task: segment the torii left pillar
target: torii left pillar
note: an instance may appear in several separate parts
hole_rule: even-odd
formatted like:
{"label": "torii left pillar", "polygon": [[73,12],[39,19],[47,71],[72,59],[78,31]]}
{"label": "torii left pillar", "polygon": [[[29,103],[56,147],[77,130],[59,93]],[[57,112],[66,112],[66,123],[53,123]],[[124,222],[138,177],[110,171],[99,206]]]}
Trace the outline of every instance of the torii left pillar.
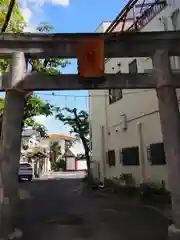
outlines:
{"label": "torii left pillar", "polygon": [[[13,220],[14,220],[15,212],[19,197],[18,190],[17,172],[20,158],[21,142],[22,123],[24,112],[25,96],[24,92],[13,89],[9,89],[6,93],[5,102],[5,107],[3,116],[3,120],[1,136],[0,157],[0,238],[6,237],[14,232],[15,226]],[[14,52],[12,55],[12,60],[10,68],[9,77],[9,86],[15,87],[18,82],[22,81],[25,75],[27,67],[25,58],[24,53],[20,52]]]}

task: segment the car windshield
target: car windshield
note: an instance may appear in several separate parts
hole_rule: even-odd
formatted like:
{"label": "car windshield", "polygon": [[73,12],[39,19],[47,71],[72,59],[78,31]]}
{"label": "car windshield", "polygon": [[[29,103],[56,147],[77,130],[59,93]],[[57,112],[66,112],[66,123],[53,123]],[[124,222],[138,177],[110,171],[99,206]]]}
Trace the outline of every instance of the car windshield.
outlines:
{"label": "car windshield", "polygon": [[21,166],[19,167],[31,167],[31,165],[27,163],[23,163],[19,165]]}

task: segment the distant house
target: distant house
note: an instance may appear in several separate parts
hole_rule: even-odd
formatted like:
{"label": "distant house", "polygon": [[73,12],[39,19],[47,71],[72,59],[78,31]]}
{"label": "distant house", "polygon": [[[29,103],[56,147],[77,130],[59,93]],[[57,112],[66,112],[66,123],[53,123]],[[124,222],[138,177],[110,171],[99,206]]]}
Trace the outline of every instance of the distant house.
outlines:
{"label": "distant house", "polygon": [[33,129],[24,129],[22,133],[22,138],[21,155],[20,162],[29,162],[31,163],[34,170],[34,174],[36,175],[40,175],[41,173],[50,171],[49,153],[49,149],[47,146],[43,146],[41,143],[41,139],[40,134],[39,132]]}
{"label": "distant house", "polygon": [[44,138],[40,140],[41,144],[44,145],[49,146],[49,149],[51,144],[51,143],[56,142],[58,142],[60,147],[61,147],[62,156],[65,152],[65,150],[67,147],[71,147],[73,139],[71,136],[64,135],[60,134],[50,134],[49,133],[48,138]]}
{"label": "distant house", "polygon": [[27,156],[28,162],[30,162],[32,165],[34,174],[36,177],[41,175],[42,173],[47,172],[50,170],[49,165],[49,160],[48,153],[44,151],[42,150],[44,149],[39,149],[38,151],[38,148],[36,152],[28,152],[26,156]]}
{"label": "distant house", "polygon": [[84,157],[80,157],[74,153],[73,154],[73,149],[69,148],[71,149],[68,148],[64,154],[63,157],[66,163],[66,170],[69,171],[86,171],[87,169],[87,163],[85,157],[82,155],[80,155]]}
{"label": "distant house", "polygon": [[27,148],[31,148],[38,147],[40,144],[40,136],[39,132],[35,131],[37,130],[29,129],[24,129],[22,132],[22,145],[29,147]]}
{"label": "distant house", "polygon": [[85,154],[78,154],[76,158],[76,170],[79,171],[86,171],[87,169],[87,161],[84,155]]}
{"label": "distant house", "polygon": [[80,143],[72,144],[74,139],[73,138],[73,137],[61,134],[50,134],[49,133],[48,138],[41,140],[41,142],[43,141],[44,143],[49,144],[49,146],[54,142],[58,142],[61,147],[62,157],[62,159],[64,159],[66,163],[66,170],[69,171],[77,171],[86,170],[87,168],[86,160],[84,159],[78,159],[77,156],[78,154],[82,153],[84,149],[83,148],[82,143]]}
{"label": "distant house", "polygon": [[63,156],[64,161],[65,159],[66,165],[66,170],[69,171],[76,171],[76,157],[74,153],[68,148],[67,147]]}
{"label": "distant house", "polygon": [[22,162],[26,162],[27,160],[27,152],[30,151],[35,148],[39,147],[40,143],[40,137],[39,133],[35,130],[31,129],[25,129],[22,131],[21,146],[21,156],[20,161]]}
{"label": "distant house", "polygon": [[60,139],[68,141],[72,141],[73,138],[70,136],[65,135],[61,134],[50,134],[49,133],[48,138],[54,140],[52,139],[57,140],[59,139],[60,141]]}

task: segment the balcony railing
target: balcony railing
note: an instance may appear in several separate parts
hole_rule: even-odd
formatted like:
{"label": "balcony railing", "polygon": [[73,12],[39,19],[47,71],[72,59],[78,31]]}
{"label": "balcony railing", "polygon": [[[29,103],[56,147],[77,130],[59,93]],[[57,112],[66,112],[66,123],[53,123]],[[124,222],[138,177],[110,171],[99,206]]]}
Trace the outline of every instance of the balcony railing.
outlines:
{"label": "balcony railing", "polygon": [[141,16],[137,17],[137,20],[125,31],[138,31],[140,30],[146,25],[160,12],[167,6],[167,4],[166,0],[156,0],[149,8],[145,10]]}

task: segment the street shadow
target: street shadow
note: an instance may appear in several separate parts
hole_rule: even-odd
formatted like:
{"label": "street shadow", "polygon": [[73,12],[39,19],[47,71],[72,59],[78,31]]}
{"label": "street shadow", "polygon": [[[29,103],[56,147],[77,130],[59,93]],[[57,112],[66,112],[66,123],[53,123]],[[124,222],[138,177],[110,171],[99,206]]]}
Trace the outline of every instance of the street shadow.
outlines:
{"label": "street shadow", "polygon": [[22,229],[23,233],[23,240],[59,239],[61,238],[70,240],[79,237],[79,239],[86,239],[88,238],[94,240],[101,238],[108,240],[114,239],[131,240],[137,239],[140,240],[166,240],[168,223],[166,219],[162,216],[150,209],[144,209],[143,207],[123,201],[121,196],[106,195],[99,195],[99,191],[94,191],[90,189],[82,190],[82,178],[76,178],[69,175],[69,179],[67,176],[55,179],[38,179],[31,182],[22,182],[18,185],[25,197],[21,199],[17,210],[16,227]]}

